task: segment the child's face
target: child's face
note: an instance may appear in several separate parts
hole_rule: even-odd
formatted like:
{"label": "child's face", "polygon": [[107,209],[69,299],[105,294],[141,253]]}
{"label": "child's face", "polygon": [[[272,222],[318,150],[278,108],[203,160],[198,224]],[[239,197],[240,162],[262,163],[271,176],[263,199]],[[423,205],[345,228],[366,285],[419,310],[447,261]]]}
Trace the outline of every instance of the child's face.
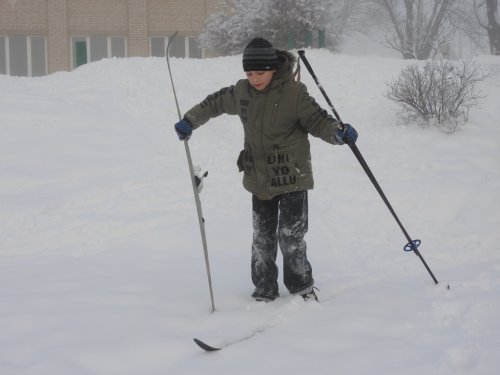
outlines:
{"label": "child's face", "polygon": [[253,87],[258,90],[264,90],[269,84],[272,79],[274,74],[277,71],[275,70],[271,71],[250,71],[246,72],[246,75],[248,80]]}

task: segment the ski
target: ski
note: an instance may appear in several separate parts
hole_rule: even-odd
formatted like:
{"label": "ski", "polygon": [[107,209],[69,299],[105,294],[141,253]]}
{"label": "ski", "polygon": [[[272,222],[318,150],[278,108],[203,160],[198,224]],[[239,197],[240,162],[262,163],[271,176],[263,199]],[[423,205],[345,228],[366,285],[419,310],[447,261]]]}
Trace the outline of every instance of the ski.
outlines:
{"label": "ski", "polygon": [[[309,303],[300,296],[291,295],[288,297],[283,297],[273,303],[253,302],[246,305],[244,309],[220,310],[217,314],[212,314],[200,331],[198,337],[192,338],[197,346],[207,352],[216,352],[232,345],[242,343],[268,331],[278,325],[290,315],[295,313],[298,307],[307,305]],[[316,305],[317,298],[311,298],[312,306]],[[329,299],[321,299],[324,301]]]}
{"label": "ski", "polygon": [[258,334],[265,332],[269,328],[274,326],[279,322],[273,321],[257,327],[251,331],[244,334],[239,337],[227,340],[226,342],[218,346],[214,346],[210,345],[198,338],[194,338],[193,341],[202,349],[208,352],[212,352],[219,351],[226,347],[248,340],[252,338]]}
{"label": "ski", "polygon": [[265,330],[265,328],[261,328],[251,333],[239,338],[234,339],[219,346],[212,346],[197,338],[192,339],[199,347],[208,352],[220,351],[220,350],[231,345],[245,341],[255,336],[256,334],[261,333]]}
{"label": "ski", "polygon": [[[212,309],[212,313],[215,312],[214,294],[213,291],[211,275],[205,229],[205,222],[202,211],[200,196],[203,178],[206,177],[207,173],[201,174],[201,170],[197,166],[196,172],[192,160],[187,138],[183,140],[184,143],[187,160],[191,178],[192,185],[198,217],[200,231],[203,248],[205,262]],[[168,40],[165,54],[172,88],[178,115],[179,121],[183,118],[180,109],[171,70],[169,56],[169,52],[171,44],[178,32],[176,31]]]}
{"label": "ski", "polygon": [[211,346],[200,340],[201,339],[194,338],[193,340],[199,347],[208,352],[218,351],[222,349],[222,347],[219,347],[221,348]]}

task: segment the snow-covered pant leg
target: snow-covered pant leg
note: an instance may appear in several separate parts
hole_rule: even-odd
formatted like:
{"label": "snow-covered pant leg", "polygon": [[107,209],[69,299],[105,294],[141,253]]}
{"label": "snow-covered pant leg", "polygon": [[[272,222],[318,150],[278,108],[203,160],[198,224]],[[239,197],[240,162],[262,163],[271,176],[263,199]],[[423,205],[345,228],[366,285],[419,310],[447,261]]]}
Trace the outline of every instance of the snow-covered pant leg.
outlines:
{"label": "snow-covered pant leg", "polygon": [[254,297],[266,297],[273,299],[279,296],[277,278],[278,280],[278,269],[276,265],[277,249],[278,244],[277,237],[278,211],[278,199],[266,200],[260,200],[254,194],[252,200],[253,216],[253,236],[251,266],[251,270],[252,280],[255,286]]}
{"label": "snow-covered pant leg", "polygon": [[276,265],[277,250],[278,242],[283,256],[284,284],[291,293],[297,293],[311,289],[314,283],[311,266],[307,258],[306,251],[307,247],[304,238],[308,228],[308,211],[307,190],[279,195],[270,200],[260,200],[254,195],[252,199],[253,213],[253,225],[254,231],[253,236],[251,269],[252,273],[252,280],[256,288],[253,296],[276,298],[278,294],[278,269]]}
{"label": "snow-covered pant leg", "polygon": [[291,294],[309,291],[314,285],[311,266],[307,258],[307,246],[304,237],[308,229],[308,198],[307,191],[300,191],[280,195],[278,234],[280,248],[283,255],[284,281],[285,285]]}

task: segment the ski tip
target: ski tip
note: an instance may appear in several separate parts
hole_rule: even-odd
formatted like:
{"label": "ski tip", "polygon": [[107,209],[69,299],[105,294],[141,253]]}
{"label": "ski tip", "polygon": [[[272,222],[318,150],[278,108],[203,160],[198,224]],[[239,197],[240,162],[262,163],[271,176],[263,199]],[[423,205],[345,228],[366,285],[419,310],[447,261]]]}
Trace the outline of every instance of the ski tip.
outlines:
{"label": "ski tip", "polygon": [[193,339],[193,340],[199,347],[208,352],[211,352],[220,350],[223,348],[219,348],[213,347],[196,338]]}

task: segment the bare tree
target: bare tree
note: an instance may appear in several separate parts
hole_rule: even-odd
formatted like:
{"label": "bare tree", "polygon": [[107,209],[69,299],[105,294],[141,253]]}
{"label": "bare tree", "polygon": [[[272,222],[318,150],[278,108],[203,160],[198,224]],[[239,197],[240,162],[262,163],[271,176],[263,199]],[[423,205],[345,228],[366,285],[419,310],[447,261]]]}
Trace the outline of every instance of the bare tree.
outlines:
{"label": "bare tree", "polygon": [[359,32],[367,34],[371,33],[372,29],[379,25],[385,16],[380,6],[373,3],[373,0],[335,0],[330,3],[330,22],[328,27],[339,35],[347,34],[351,32]]}
{"label": "bare tree", "polygon": [[458,53],[458,57],[462,57],[463,37],[471,43],[470,45],[475,47],[482,51],[485,47],[486,33],[482,28],[474,15],[475,13],[475,4],[469,0],[458,0],[457,5],[450,9],[449,20],[452,25],[457,31]]}
{"label": "bare tree", "polygon": [[448,42],[452,39],[454,32],[454,28],[449,20],[450,12],[457,4],[457,0],[372,0],[384,10],[390,21],[390,30],[386,38],[390,47],[400,52],[405,59],[417,59],[422,60],[431,57],[432,53],[436,52],[441,44]]}
{"label": "bare tree", "polygon": [[490,44],[490,48],[491,54],[496,55],[500,55],[500,25],[498,19],[498,0],[486,0],[478,4],[474,1],[475,10],[480,8],[486,4],[486,13],[488,22],[485,25],[476,11],[476,17],[482,27],[487,31],[489,39]]}

